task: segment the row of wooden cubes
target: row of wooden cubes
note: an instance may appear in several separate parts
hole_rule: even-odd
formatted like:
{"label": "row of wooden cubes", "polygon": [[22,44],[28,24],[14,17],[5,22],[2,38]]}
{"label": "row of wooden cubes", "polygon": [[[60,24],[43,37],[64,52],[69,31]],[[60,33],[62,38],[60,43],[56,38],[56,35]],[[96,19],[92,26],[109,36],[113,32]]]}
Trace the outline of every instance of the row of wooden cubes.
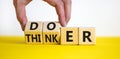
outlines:
{"label": "row of wooden cubes", "polygon": [[35,22],[27,22],[24,33],[25,35],[25,37],[26,43],[31,44],[77,44],[75,45],[80,44],[84,44],[82,45],[86,44],[89,45],[94,44],[96,43],[95,32],[95,28],[91,27],[85,27],[87,28],[83,27],[80,28],[76,27],[61,27],[59,23],[57,22],[42,22],[39,21]]}

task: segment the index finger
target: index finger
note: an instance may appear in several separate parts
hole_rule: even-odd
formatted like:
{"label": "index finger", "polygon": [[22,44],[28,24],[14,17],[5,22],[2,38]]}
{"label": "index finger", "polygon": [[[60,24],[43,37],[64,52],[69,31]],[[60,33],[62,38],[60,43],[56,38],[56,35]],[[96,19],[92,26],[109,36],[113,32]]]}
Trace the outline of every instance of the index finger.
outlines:
{"label": "index finger", "polygon": [[72,4],[71,0],[63,0],[64,4],[65,14],[66,22],[68,23],[71,17],[71,2]]}
{"label": "index finger", "polygon": [[63,2],[58,2],[60,3],[55,6],[57,14],[58,14],[59,21],[62,26],[66,26],[65,14]]}

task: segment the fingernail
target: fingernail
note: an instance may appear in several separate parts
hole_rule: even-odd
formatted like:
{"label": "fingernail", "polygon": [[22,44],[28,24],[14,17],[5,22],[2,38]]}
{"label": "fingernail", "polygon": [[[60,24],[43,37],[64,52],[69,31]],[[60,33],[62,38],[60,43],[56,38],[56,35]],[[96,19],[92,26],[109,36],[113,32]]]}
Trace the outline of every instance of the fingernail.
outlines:
{"label": "fingernail", "polygon": [[64,27],[66,27],[67,24],[65,20],[63,26]]}

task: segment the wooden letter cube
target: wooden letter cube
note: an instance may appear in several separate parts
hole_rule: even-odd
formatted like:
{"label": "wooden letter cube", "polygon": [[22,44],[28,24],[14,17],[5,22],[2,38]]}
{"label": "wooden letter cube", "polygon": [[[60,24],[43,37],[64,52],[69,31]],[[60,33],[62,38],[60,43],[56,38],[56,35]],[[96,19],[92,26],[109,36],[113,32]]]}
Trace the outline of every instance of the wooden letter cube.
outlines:
{"label": "wooden letter cube", "polygon": [[26,43],[31,44],[42,44],[43,43],[42,38],[42,22],[27,22],[24,32],[26,41]]}
{"label": "wooden letter cube", "polygon": [[86,45],[87,44],[88,45],[95,44],[96,43],[95,32],[95,28],[79,28],[79,44]]}
{"label": "wooden letter cube", "polygon": [[72,28],[68,27],[70,28],[66,27],[61,27],[61,44],[78,44],[78,28]]}
{"label": "wooden letter cube", "polygon": [[61,27],[60,23],[56,22],[44,22],[43,25],[43,36],[44,44],[59,44],[60,42],[60,27]]}

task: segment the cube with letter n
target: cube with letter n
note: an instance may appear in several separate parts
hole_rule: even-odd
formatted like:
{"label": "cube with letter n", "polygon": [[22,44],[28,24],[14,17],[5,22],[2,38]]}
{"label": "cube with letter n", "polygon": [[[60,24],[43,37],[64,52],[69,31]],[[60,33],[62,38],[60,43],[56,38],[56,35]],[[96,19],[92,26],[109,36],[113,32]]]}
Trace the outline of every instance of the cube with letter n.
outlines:
{"label": "cube with letter n", "polygon": [[44,22],[43,25],[43,38],[44,44],[59,44],[60,42],[60,28],[61,26],[59,22],[54,22],[56,21],[52,22],[48,21],[50,22]]}

